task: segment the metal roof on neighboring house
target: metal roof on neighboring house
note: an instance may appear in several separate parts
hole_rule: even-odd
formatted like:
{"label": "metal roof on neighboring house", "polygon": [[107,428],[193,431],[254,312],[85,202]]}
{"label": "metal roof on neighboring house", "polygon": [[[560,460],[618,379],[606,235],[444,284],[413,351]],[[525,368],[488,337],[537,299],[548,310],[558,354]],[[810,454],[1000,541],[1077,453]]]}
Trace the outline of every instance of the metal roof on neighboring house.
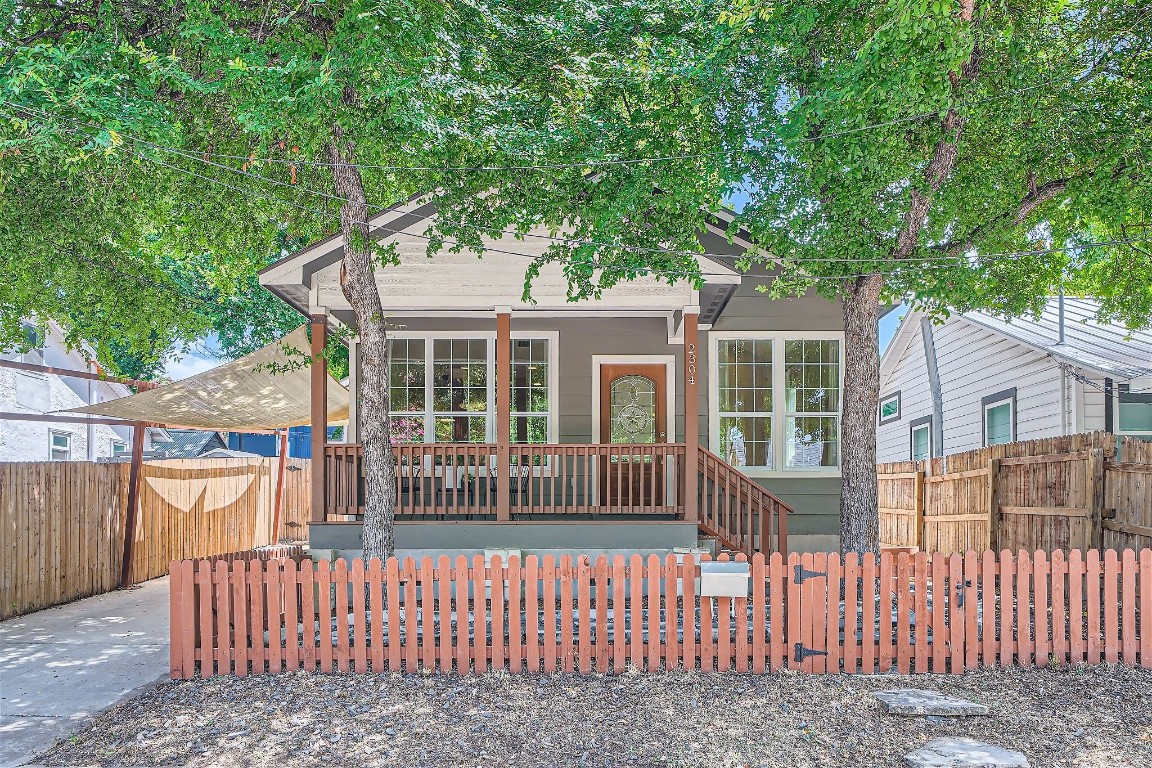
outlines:
{"label": "metal roof on neighboring house", "polygon": [[1100,323],[1096,318],[1100,304],[1092,299],[1064,298],[1064,342],[1060,344],[1059,297],[1050,297],[1038,319],[1031,316],[1007,319],[980,311],[962,313],[962,318],[989,330],[1046,352],[1075,366],[1087,368],[1110,376],[1133,378],[1152,375],[1152,330],[1131,330],[1116,324]]}

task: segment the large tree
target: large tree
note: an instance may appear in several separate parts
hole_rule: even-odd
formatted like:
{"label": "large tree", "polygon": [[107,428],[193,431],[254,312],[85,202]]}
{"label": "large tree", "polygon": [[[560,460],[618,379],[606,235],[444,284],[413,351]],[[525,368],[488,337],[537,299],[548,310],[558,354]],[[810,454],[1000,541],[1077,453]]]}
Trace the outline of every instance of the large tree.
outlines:
{"label": "large tree", "polygon": [[1011,315],[1032,311],[1064,282],[1105,297],[1107,313],[1133,323],[1148,321],[1152,256],[1132,242],[1096,248],[1081,244],[1147,238],[1152,196],[1148,164],[1152,27],[1146,5],[1077,0],[1034,0],[1014,5],[966,0],[902,0],[784,4],[745,0],[722,19],[734,30],[726,61],[745,96],[741,113],[729,115],[746,127],[742,168],[752,193],[740,221],[783,270],[776,293],[810,287],[842,303],[845,330],[841,532],[842,548],[862,552],[877,548],[875,441],[878,376],[877,321],[882,302],[905,299],[936,314],[979,307]]}

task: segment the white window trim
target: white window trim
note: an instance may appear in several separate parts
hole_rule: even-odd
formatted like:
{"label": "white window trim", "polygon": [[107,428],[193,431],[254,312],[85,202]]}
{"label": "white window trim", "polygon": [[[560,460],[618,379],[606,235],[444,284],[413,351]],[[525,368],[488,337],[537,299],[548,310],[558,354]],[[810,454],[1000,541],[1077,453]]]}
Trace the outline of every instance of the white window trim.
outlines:
{"label": "white window trim", "polygon": [[[49,430],[49,461],[71,461],[73,449],[73,433],[62,430]],[[66,438],[68,443],[67,450],[68,454],[66,458],[57,460],[54,456],[55,451],[58,450],[54,443],[55,437],[62,437]]]}
{"label": "white window trim", "polygon": [[[933,450],[932,422],[928,421],[909,426],[909,437],[910,459],[914,461],[926,460],[932,458]],[[922,430],[926,430],[928,437],[928,455],[923,459],[919,459],[915,458],[915,433]]]}
{"label": "white window trim", "polygon": [[[130,445],[127,441],[121,439],[113,438],[110,441],[111,456],[115,456],[124,453],[128,453]],[[121,451],[117,451],[117,446],[121,447]]]}
{"label": "white window trim", "polygon": [[1018,439],[1015,433],[1015,398],[1009,397],[984,404],[982,408],[982,423],[983,447],[988,447],[995,444],[989,443],[987,415],[989,410],[1005,405],[1009,405],[1009,414],[1010,436],[1009,442],[1014,442]]}
{"label": "white window trim", "polygon": [[[835,414],[840,435],[839,424],[842,417],[844,390],[844,363],[845,337],[843,332],[824,331],[729,331],[724,333],[708,332],[708,338],[708,446],[713,453],[720,452],[718,349],[720,341],[747,340],[769,340],[773,342],[772,364],[773,368],[772,385],[773,390],[772,445],[778,468],[742,466],[739,470],[748,476],[769,478],[792,477],[841,477],[841,466],[812,468],[784,468],[785,446],[783,420],[793,414],[785,409],[783,399],[786,383],[784,360],[784,342],[788,340],[833,340],[840,343],[839,383],[840,389],[840,410]],[[801,416],[827,416],[823,413],[801,414]],[[842,443],[838,455],[841,459]]]}
{"label": "white window trim", "polygon": [[[437,413],[434,408],[432,366],[434,361],[433,342],[437,340],[487,340],[487,392],[488,410],[484,412],[486,419],[486,442],[495,443],[496,410],[495,395],[495,347],[496,335],[494,331],[486,332],[462,331],[393,331],[391,337],[395,339],[411,339],[424,340],[425,390],[425,410],[420,415],[434,419],[432,424],[426,424],[424,437],[426,444],[435,444],[435,430],[434,420]],[[559,360],[559,330],[512,330],[509,339],[544,339],[548,341],[549,389],[549,417],[548,440],[550,444],[558,444]]]}

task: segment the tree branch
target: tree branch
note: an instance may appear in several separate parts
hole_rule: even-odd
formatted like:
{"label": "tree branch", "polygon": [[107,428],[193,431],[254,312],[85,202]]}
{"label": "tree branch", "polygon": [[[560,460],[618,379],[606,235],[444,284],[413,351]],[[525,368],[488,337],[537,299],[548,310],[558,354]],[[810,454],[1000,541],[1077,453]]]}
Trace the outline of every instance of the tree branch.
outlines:
{"label": "tree branch", "polygon": [[936,246],[936,248],[945,251],[948,255],[957,256],[971,249],[977,240],[987,232],[1004,223],[1010,221],[1012,225],[1020,225],[1040,206],[1061,195],[1066,191],[1071,178],[1063,178],[1047,182],[1038,186],[1032,184],[1029,192],[1015,208],[991,219],[973,229],[967,236]]}

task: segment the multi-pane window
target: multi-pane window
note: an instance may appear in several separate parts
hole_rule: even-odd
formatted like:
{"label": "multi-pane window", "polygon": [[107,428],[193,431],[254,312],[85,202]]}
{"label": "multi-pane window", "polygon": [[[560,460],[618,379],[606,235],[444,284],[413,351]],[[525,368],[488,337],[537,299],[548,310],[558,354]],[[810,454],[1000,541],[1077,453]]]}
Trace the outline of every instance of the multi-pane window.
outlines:
{"label": "multi-pane window", "polygon": [[435,424],[435,442],[478,443],[487,441],[487,431],[489,404],[488,369],[488,341],[484,339],[433,339],[433,401]]}
{"label": "multi-pane window", "polygon": [[785,466],[790,468],[835,467],[839,464],[840,357],[838,340],[785,340],[785,417],[784,424],[785,446]]}
{"label": "multi-pane window", "polygon": [[733,465],[775,470],[827,469],[839,466],[840,342],[837,338],[789,338],[785,336],[760,336],[745,338],[716,338],[715,343],[715,404],[713,444],[724,458]]}
{"label": "multi-pane window", "polygon": [[550,374],[549,343],[548,339],[512,339],[511,412],[511,442],[516,443],[547,443],[551,432],[550,395]]}
{"label": "multi-pane window", "polygon": [[[396,442],[427,443],[476,443],[493,442],[495,438],[495,340],[491,338],[405,337],[392,338],[389,344],[389,375],[392,439]],[[550,438],[553,426],[552,344],[548,338],[514,338],[512,342],[511,435],[513,442],[546,443]]]}
{"label": "multi-pane window", "polygon": [[775,468],[772,424],[773,418],[773,341],[769,339],[720,339],[717,348],[718,419],[720,455],[733,465]]}
{"label": "multi-pane window", "polygon": [[425,345],[424,339],[394,339],[389,342],[389,373],[392,438],[395,442],[416,443],[425,442],[426,416]]}
{"label": "multi-pane window", "polygon": [[50,433],[50,459],[53,461],[67,461],[71,460],[71,445],[72,437],[70,433],[66,432],[52,430]]}

